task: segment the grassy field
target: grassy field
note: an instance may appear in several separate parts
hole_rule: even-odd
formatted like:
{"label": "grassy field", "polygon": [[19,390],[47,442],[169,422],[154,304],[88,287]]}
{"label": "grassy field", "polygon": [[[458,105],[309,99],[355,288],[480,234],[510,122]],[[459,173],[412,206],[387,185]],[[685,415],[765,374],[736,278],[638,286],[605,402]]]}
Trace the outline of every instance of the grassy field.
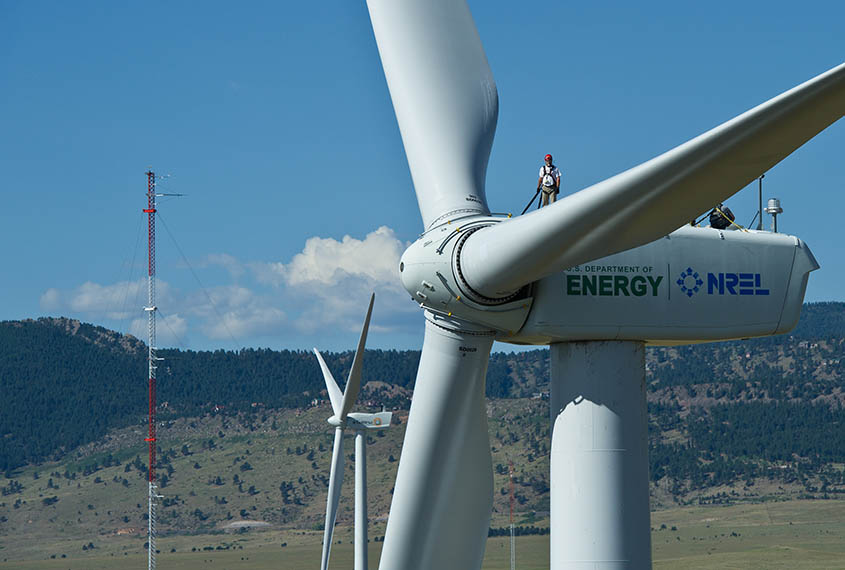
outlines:
{"label": "grassy field", "polygon": [[[652,513],[652,526],[656,529],[652,535],[655,568],[683,568],[689,570],[711,568],[762,569],[777,568],[804,569],[822,569],[845,568],[845,501],[786,501],[723,507],[695,507]],[[660,530],[665,523],[666,529]]]}
{"label": "grassy field", "polygon": [[[654,567],[658,569],[682,568],[686,570],[726,568],[747,569],[845,569],[845,501],[788,501],[723,507],[690,507],[652,513],[652,536]],[[317,567],[320,555],[320,533],[315,531],[282,531],[266,530],[243,533],[163,537],[159,542],[159,568],[176,570],[227,569],[272,570]],[[32,560],[0,562],[0,569],[41,570],[102,570],[120,568],[142,568],[146,563],[142,537],[99,537],[95,551],[81,551],[78,539],[46,541],[31,545],[30,553],[40,552]],[[521,570],[548,569],[549,536],[532,536],[517,538],[517,567]],[[505,570],[509,568],[509,542],[507,538],[493,538],[488,541],[483,570]],[[341,526],[335,536],[342,543],[334,545],[331,569],[352,568],[352,529]],[[381,543],[370,543],[371,568],[377,567]],[[57,552],[66,552],[67,559],[49,557]],[[0,547],[8,547],[6,539]]]}
{"label": "grassy field", "polygon": [[[318,565],[332,439],[325,423],[327,406],[303,411],[270,412],[256,425],[244,425],[219,416],[171,421],[162,429],[173,446],[164,448],[167,460],[158,473],[170,475],[160,510],[160,569],[245,569],[312,568]],[[146,478],[131,461],[145,452],[137,442],[144,432],[137,426],[113,433],[95,449],[75,451],[60,462],[27,467],[14,475],[24,487],[0,498],[0,568],[89,570],[146,567]],[[678,504],[661,486],[652,486],[652,541],[654,568],[780,568],[799,569],[845,568],[845,500],[758,500],[794,498],[801,489],[784,489],[782,482],[760,479],[750,488],[715,488],[707,491],[732,497],[733,505],[662,508]],[[547,404],[540,401],[491,402],[489,423],[494,469],[494,498],[493,527],[507,527],[508,499],[507,461],[512,458],[516,466],[517,525],[547,527],[548,493],[548,450],[543,429],[548,416]],[[373,437],[368,443],[370,537],[382,537],[405,425],[395,425],[380,437]],[[353,459],[347,460],[332,562],[333,569],[352,567]],[[549,536],[529,536],[517,538],[517,567],[523,570],[548,569]],[[483,569],[509,569],[508,539],[489,539]],[[244,520],[268,522],[269,529],[232,533],[223,531],[226,524]],[[371,568],[377,568],[381,542],[371,542]],[[120,463],[104,467],[108,452]],[[100,462],[96,470],[79,471],[93,462]]]}
{"label": "grassy field", "polygon": [[[244,426],[235,419],[211,416],[200,419],[178,419],[161,426],[162,440],[169,442],[158,455],[166,460],[157,472],[168,480],[158,512],[160,535],[211,536],[220,541],[252,535],[219,535],[227,524],[244,520],[264,521],[276,529],[317,529],[322,527],[333,438],[325,419],[330,413],[328,405],[303,411],[292,410],[272,411],[254,425]],[[81,449],[66,455],[61,461],[22,468],[12,478],[24,488],[0,497],[0,560],[32,560],[56,555],[71,558],[92,552],[80,550],[91,541],[94,555],[132,556],[143,544],[146,531],[147,475],[136,466],[146,462],[142,427],[136,426],[112,433],[94,449]],[[495,471],[494,526],[505,526],[508,507],[506,464],[511,457],[516,465],[518,510],[527,513],[548,510],[548,494],[543,482],[548,469],[548,450],[537,442],[543,437],[539,426],[547,424],[548,412],[544,402],[527,400],[491,404],[491,433]],[[399,424],[368,439],[368,502],[372,539],[383,535],[405,427]],[[341,528],[352,524],[354,505],[354,457],[350,439],[344,453],[347,457],[338,517]],[[158,546],[167,555],[173,547],[180,553],[202,545],[188,542]],[[299,546],[304,536],[300,534],[277,541]],[[514,432],[530,423],[539,427],[524,434]],[[12,480],[0,479],[0,486],[9,485]],[[535,524],[533,520],[520,520],[519,524]],[[504,416],[519,415],[519,422]],[[116,543],[127,547],[114,551]],[[97,469],[84,469],[96,463]]]}

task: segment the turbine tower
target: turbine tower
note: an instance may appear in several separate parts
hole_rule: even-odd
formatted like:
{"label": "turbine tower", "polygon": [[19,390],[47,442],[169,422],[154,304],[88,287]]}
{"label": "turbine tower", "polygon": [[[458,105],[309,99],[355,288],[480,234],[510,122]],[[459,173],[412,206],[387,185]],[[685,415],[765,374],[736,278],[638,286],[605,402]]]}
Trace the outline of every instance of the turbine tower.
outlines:
{"label": "turbine tower", "polygon": [[404,252],[399,267],[403,287],[424,310],[425,336],[381,559],[382,570],[479,569],[483,558],[492,507],[492,469],[484,396],[484,378],[493,341],[551,346],[552,436],[551,467],[551,567],[646,568],[651,566],[644,358],[645,344],[677,344],[781,334],[797,324],[809,273],[819,267],[808,247],[796,237],[759,231],[735,231],[688,227],[685,223],[746,186],[843,115],[845,108],[845,65],[840,65],[655,158],[529,214],[509,220],[491,215],[484,191],[487,164],[497,122],[498,100],[496,85],[468,6],[461,0],[368,0],[370,17],[413,180],[423,224],[423,235]]}
{"label": "turbine tower", "polygon": [[321,570],[328,568],[332,540],[343,476],[343,441],[344,431],[348,428],[354,430],[355,452],[355,541],[354,570],[368,570],[367,544],[368,546],[367,529],[366,440],[366,430],[389,428],[392,418],[392,412],[383,411],[375,414],[363,413],[349,413],[357,398],[360,388],[363,356],[374,300],[374,293],[371,298],[350,373],[343,394],[340,390],[334,378],[317,348],[313,349],[321,368],[334,414],[328,419],[328,423],[336,428],[330,474],[321,564]]}

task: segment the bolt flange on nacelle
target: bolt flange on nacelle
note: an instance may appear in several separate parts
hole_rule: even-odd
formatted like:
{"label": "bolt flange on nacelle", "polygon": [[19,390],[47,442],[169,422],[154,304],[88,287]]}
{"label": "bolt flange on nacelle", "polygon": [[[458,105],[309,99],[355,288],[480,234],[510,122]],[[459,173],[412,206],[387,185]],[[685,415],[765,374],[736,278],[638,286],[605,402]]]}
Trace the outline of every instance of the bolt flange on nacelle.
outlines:
{"label": "bolt flange on nacelle", "polygon": [[473,290],[462,275],[460,254],[463,244],[476,231],[502,221],[492,217],[473,217],[445,223],[426,232],[404,252],[400,261],[400,275],[404,287],[420,306],[436,314],[487,326],[506,336],[516,333],[523,326],[533,302],[529,285],[504,298],[488,298]]}

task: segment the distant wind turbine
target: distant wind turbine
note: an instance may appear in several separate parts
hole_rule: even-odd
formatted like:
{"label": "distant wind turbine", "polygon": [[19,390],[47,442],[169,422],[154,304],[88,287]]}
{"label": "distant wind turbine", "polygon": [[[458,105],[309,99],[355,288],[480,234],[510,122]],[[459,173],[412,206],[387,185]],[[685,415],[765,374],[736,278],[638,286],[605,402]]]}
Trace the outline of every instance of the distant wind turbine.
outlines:
{"label": "distant wind turbine", "polygon": [[368,537],[367,539],[366,448],[365,431],[371,429],[384,429],[389,428],[393,413],[384,411],[375,414],[363,413],[349,413],[357,398],[360,389],[362,364],[367,334],[374,301],[374,293],[371,298],[357,348],[343,394],[317,348],[313,349],[321,368],[334,414],[328,419],[328,423],[336,428],[330,474],[321,564],[321,570],[327,570],[343,475],[343,441],[344,431],[349,428],[355,431],[355,570],[368,570],[367,551]]}

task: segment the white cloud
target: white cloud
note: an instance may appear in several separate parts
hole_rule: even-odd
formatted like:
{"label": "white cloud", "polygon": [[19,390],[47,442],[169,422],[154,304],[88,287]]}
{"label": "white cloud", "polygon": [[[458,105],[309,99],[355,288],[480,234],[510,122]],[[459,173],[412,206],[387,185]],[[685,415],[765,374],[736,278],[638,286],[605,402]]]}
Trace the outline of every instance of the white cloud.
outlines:
{"label": "white cloud", "polygon": [[[183,348],[187,348],[188,321],[178,314],[166,315],[159,314],[156,319],[156,343],[157,347],[169,347],[173,346]],[[142,340],[146,343],[148,339],[148,324],[149,322],[147,318],[138,318],[131,321],[129,332],[133,335]]]}
{"label": "white cloud", "polygon": [[362,240],[346,235],[339,241],[332,238],[313,237],[308,239],[302,252],[294,256],[289,264],[275,263],[265,264],[254,268],[258,278],[277,285],[280,281],[292,286],[315,285],[333,286],[351,276],[364,279],[374,283],[394,284],[399,282],[399,259],[406,245],[396,237],[395,232],[389,227],[383,226],[370,233]]}
{"label": "white cloud", "polygon": [[[109,285],[102,285],[89,281],[69,291],[63,291],[53,288],[48,289],[40,298],[40,305],[43,310],[54,312],[61,311],[68,311],[92,318],[125,319],[137,314],[138,310],[146,304],[148,283],[146,277],[135,281],[124,281]],[[158,280],[156,286],[157,299],[171,299],[170,286],[165,282]]]}
{"label": "white cloud", "polygon": [[206,292],[196,291],[191,294],[186,301],[187,311],[203,319],[202,331],[210,338],[241,341],[248,336],[261,336],[276,333],[286,320],[285,312],[274,305],[273,301],[264,296],[258,295],[248,288],[238,285],[216,287]]}
{"label": "white cloud", "polygon": [[312,237],[307,240],[302,252],[295,255],[289,263],[252,264],[251,268],[259,281],[280,286],[286,285],[288,293],[300,300],[300,315],[294,323],[301,332],[312,334],[322,330],[334,332],[343,331],[359,331],[370,292],[376,292],[376,307],[373,319],[373,331],[389,332],[406,323],[408,314],[416,312],[415,306],[407,301],[407,293],[401,288],[398,268],[401,255],[407,245],[398,239],[391,228],[383,226],[359,239],[346,235],[340,241],[330,238]]}
{"label": "white cloud", "polygon": [[[345,235],[341,240],[319,237],[307,238],[302,249],[287,262],[244,262],[229,254],[217,253],[206,256],[198,268],[223,267],[228,273],[215,272],[202,277],[205,282],[212,281],[214,286],[204,288],[187,280],[179,290],[157,279],[157,304],[161,310],[157,329],[159,346],[183,346],[189,337],[204,348],[221,344],[232,346],[255,344],[257,337],[276,338],[280,344],[301,344],[322,340],[352,345],[359,332],[369,296],[374,291],[377,299],[370,331],[375,334],[416,333],[420,327],[419,310],[401,286],[398,271],[399,258],[406,246],[390,227],[382,226],[361,239]],[[114,320],[129,323],[130,332],[144,340],[147,335],[147,320],[140,312],[147,300],[147,279],[105,285],[89,282],[68,290],[50,288],[40,296],[42,310],[93,320]]]}
{"label": "white cloud", "polygon": [[254,293],[249,289],[240,285],[227,285],[206,289],[196,290],[187,295],[183,302],[187,311],[193,315],[208,318],[215,316],[219,313],[239,309],[255,301]]}
{"label": "white cloud", "polygon": [[286,320],[285,312],[275,307],[263,306],[255,304],[235,311],[229,311],[222,314],[220,319],[207,321],[203,329],[204,333],[210,338],[228,340],[233,336],[240,341],[249,336],[256,336],[279,335],[280,331]]}
{"label": "white cloud", "polygon": [[60,291],[54,288],[50,288],[41,295],[39,303],[42,310],[50,311],[59,310],[61,303],[61,296]]}
{"label": "white cloud", "polygon": [[245,272],[244,266],[232,255],[224,253],[207,254],[200,267],[219,266],[227,270],[232,277],[236,279],[240,278]]}

